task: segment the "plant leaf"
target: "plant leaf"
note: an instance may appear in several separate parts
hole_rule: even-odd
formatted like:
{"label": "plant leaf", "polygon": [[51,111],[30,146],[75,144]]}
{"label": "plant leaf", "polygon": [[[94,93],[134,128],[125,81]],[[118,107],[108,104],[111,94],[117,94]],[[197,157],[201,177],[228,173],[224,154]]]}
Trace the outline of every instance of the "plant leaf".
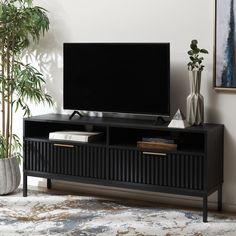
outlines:
{"label": "plant leaf", "polygon": [[208,54],[208,51],[205,49],[201,49],[200,52],[206,54]]}
{"label": "plant leaf", "polygon": [[187,53],[189,54],[187,55],[193,55],[193,53],[194,55],[193,50],[189,50]]}

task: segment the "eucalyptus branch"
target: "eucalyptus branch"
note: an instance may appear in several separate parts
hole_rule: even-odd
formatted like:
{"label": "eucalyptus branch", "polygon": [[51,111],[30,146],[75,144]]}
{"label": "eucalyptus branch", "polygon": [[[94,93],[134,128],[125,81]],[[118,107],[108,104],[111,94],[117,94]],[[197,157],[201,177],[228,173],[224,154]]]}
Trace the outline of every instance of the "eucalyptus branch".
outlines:
{"label": "eucalyptus branch", "polygon": [[190,46],[191,50],[189,51],[188,52],[188,56],[189,54],[190,62],[186,65],[188,66],[188,70],[192,71],[193,70],[203,71],[204,67],[204,65],[202,65],[202,63],[204,59],[201,55],[200,57],[201,54],[208,54],[208,51],[205,49],[201,49],[197,47],[198,41],[196,40],[192,40]]}

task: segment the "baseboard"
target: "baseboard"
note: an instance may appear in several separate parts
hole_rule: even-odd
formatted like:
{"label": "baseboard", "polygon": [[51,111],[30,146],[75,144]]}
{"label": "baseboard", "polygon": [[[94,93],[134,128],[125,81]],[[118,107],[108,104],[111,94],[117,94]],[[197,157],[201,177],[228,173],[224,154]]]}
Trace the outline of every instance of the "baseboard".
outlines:
{"label": "baseboard", "polygon": [[[126,199],[131,200],[144,201],[148,203],[167,204],[184,207],[202,208],[202,198],[179,195],[168,194],[152,192],[137,190],[128,189],[106,186],[95,185],[79,183],[63,181],[56,180],[52,180],[52,188],[59,191],[64,190],[74,193],[79,193],[79,194],[95,196],[103,197],[107,198]],[[209,197],[208,206],[210,210],[217,210],[217,201],[216,194]],[[236,212],[236,205],[230,204],[223,202],[223,210],[229,212]],[[45,179],[39,182],[39,187],[45,187],[46,185]]]}

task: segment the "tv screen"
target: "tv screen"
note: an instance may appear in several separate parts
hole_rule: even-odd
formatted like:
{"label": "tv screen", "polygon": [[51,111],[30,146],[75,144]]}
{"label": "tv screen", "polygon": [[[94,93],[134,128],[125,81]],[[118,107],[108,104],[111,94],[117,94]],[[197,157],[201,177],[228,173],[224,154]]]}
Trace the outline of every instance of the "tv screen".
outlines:
{"label": "tv screen", "polygon": [[169,43],[64,43],[64,109],[124,113],[158,115],[169,116],[170,110],[170,47]]}

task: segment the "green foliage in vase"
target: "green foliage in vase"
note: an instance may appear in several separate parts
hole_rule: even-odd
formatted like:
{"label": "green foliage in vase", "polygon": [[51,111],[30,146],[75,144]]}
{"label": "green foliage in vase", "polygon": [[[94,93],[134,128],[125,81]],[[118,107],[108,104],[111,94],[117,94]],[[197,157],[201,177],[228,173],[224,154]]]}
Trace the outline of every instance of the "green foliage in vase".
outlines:
{"label": "green foliage in vase", "polygon": [[21,145],[19,137],[12,132],[14,117],[13,119],[14,114],[18,109],[22,109],[25,117],[31,115],[29,103],[33,102],[37,104],[42,102],[51,105],[53,104],[52,96],[48,95],[43,87],[45,81],[42,74],[34,67],[32,65],[23,63],[23,58],[26,47],[27,48],[33,43],[38,43],[41,36],[43,36],[49,29],[49,20],[46,14],[46,10],[41,7],[33,5],[33,0],[1,0],[0,3],[0,83],[1,119],[0,150],[0,158],[7,158],[13,155],[20,157],[21,155]]}
{"label": "green foliage in vase", "polygon": [[202,55],[200,54],[208,54],[208,51],[205,49],[200,49],[198,46],[198,41],[196,40],[192,40],[190,46],[191,50],[188,51],[188,56],[189,54],[190,62],[186,65],[188,66],[188,70],[192,71],[195,70],[199,71],[203,71],[204,67],[204,65],[202,63],[204,59]]}

